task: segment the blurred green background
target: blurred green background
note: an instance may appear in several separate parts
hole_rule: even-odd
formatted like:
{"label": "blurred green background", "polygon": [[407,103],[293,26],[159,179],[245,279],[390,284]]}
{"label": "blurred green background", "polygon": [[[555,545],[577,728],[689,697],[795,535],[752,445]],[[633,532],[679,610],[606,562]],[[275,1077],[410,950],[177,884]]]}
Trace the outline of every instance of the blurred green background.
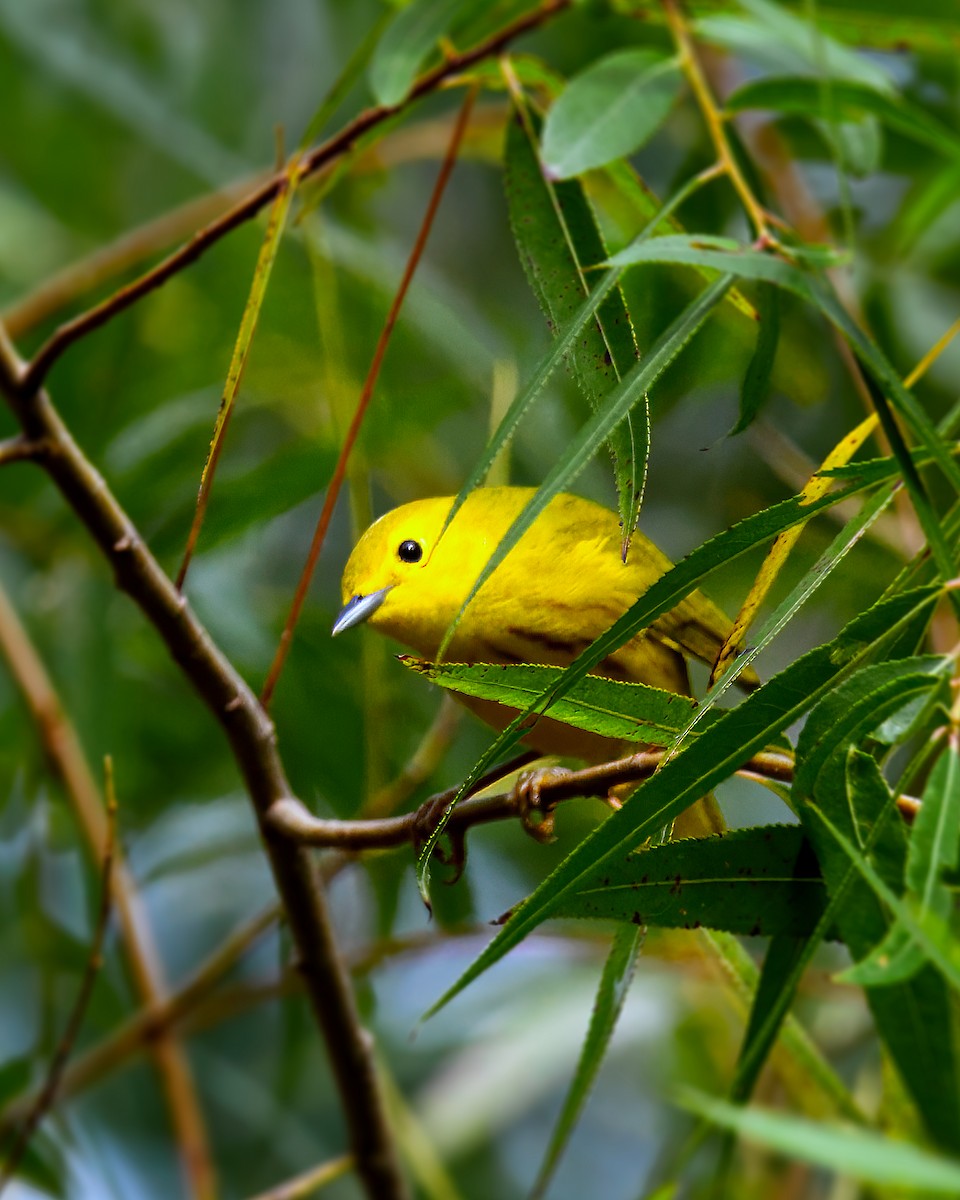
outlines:
{"label": "blurred green background", "polygon": [[[27,326],[25,298],[63,267],[200,198],[260,173],[296,144],[327,91],[383,9],[366,1],[0,0],[0,307],[25,356],[65,317],[108,293],[124,273]],[[282,752],[297,793],[318,813],[348,817],[401,770],[434,718],[440,695],[405,671],[369,630],[330,640],[342,567],[359,527],[406,499],[456,493],[486,441],[496,377],[508,392],[529,375],[551,336],[523,274],[508,225],[499,158],[505,99],[484,93],[392,342],[274,708]],[[535,937],[440,1016],[419,1027],[419,1017],[488,939],[486,924],[528,891],[603,811],[579,802],[559,814],[559,846],[540,847],[511,824],[474,831],[464,879],[438,889],[432,921],[417,898],[409,851],[371,857],[333,882],[335,914],[387,1072],[454,1182],[424,1195],[517,1196],[532,1180],[586,1027],[606,930],[588,925]],[[255,687],[264,679],[306,552],[335,456],[432,185],[460,92],[423,101],[350,162],[322,202],[307,190],[282,241],[187,591],[213,636]],[[58,495],[30,464],[0,471],[0,576],[46,664],[98,779],[104,754],[114,756],[122,845],[143,894],[170,981],[182,980],[274,895],[252,815],[224,741]],[[188,270],[68,351],[49,377],[51,397],[169,572],[176,570],[266,218],[236,230]],[[864,413],[830,335],[811,311],[788,300],[770,396],[759,429],[728,439],[755,334],[750,321],[726,305],[652,392],[653,444],[642,528],[673,558],[802,484],[803,456],[816,463]],[[843,147],[799,118],[777,122],[779,147],[838,244],[852,252],[845,278],[887,354],[904,375],[949,325],[958,309],[957,169],[869,117],[850,127]],[[14,682],[0,665],[0,1106],[42,1076],[77,989],[90,937],[98,876]],[[220,1005],[185,1035],[224,1197],[246,1197],[341,1151],[344,1134],[319,1037],[291,976],[289,938],[272,925],[220,984]],[[636,1197],[680,1146],[691,1122],[666,1102],[675,1081],[722,1088],[737,1048],[742,1011],[687,938],[652,936],[606,1066],[550,1196]],[[150,1061],[139,1052],[56,1110],[38,1139],[37,1180],[70,1197],[168,1197],[183,1192],[168,1116]],[[937,9],[918,11],[915,43],[898,46],[892,5],[805,6],[839,36],[870,36],[865,58],[914,101],[954,126],[960,99],[956,46],[937,41]],[[831,633],[885,587],[902,559],[902,531],[894,520],[863,545],[758,665],[766,675]],[[880,1062],[862,999],[813,975],[800,1007],[830,1059],[867,1098],[879,1089]],[[564,77],[620,45],[668,44],[661,26],[587,4],[519,45]],[[558,376],[510,449],[510,480],[538,483],[586,416],[572,381]],[[662,198],[711,158],[699,116],[686,96],[634,162],[646,183]],[[731,5],[736,21],[702,29],[708,65],[720,92],[769,68],[774,41],[748,35],[762,21]],[[682,271],[651,267],[631,275],[626,292],[641,348],[665,327],[691,289]],[[139,1005],[114,928],[78,1050],[104,1038]],[[439,766],[406,804],[462,779],[490,736],[465,718]],[[713,186],[680,212],[688,229],[744,234],[730,189]],[[732,825],[783,813],[756,785],[734,783],[720,794]],[[929,371],[921,396],[936,417],[956,398],[957,348]],[[834,530],[826,518],[808,531],[776,592],[782,596]],[[733,611],[760,563],[756,555],[717,582],[712,595]],[[601,456],[579,480],[579,492],[615,505],[611,469]],[[173,237],[145,235],[144,267],[209,218],[185,213]],[[747,1174],[744,1194],[768,1195],[777,1166]],[[328,129],[371,101],[361,79]],[[739,132],[754,152],[770,121],[753,114]],[[524,5],[497,4],[483,20],[491,28]],[[357,1196],[349,1178],[323,1194]],[[797,1195],[829,1194],[814,1176]],[[879,18],[844,26],[846,9]],[[801,465],[774,439],[789,438]]]}

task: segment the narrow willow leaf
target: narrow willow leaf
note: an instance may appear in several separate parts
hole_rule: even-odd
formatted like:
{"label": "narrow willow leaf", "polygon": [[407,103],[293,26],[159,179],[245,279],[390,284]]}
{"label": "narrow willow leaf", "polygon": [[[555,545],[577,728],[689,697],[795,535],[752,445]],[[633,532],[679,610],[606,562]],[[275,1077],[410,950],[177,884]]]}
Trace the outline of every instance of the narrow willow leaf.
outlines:
{"label": "narrow willow leaf", "polygon": [[920,1147],[874,1132],[847,1126],[834,1126],[755,1107],[741,1107],[685,1088],[677,1098],[684,1107],[713,1123],[729,1129],[745,1139],[771,1148],[793,1160],[809,1162],[865,1183],[955,1197],[960,1191],[960,1161],[942,1156]]}
{"label": "narrow willow leaf", "polygon": [[582,1111],[608,1048],[634,973],[643,933],[640,928],[628,926],[617,929],[601,977],[588,1031],[574,1075],[535,1184],[530,1194],[532,1200],[543,1196]]}
{"label": "narrow willow leaf", "polygon": [[800,826],[767,826],[732,831],[717,837],[673,841],[612,859],[592,886],[568,893],[557,905],[553,916],[613,919],[647,926],[671,928],[705,928],[752,936],[806,936],[816,928],[828,900],[817,862]]}
{"label": "narrow willow leaf", "polygon": [[[773,935],[763,962],[731,1089],[731,1099],[742,1103],[748,1099],[774,1044],[782,1022],[790,1006],[798,982],[811,954],[810,941],[818,928],[819,921],[809,931],[799,934],[784,930]],[[825,888],[819,906],[821,921],[827,901]],[[817,878],[822,880],[817,866]]]}
{"label": "narrow willow leaf", "polygon": [[367,68],[385,26],[392,16],[389,10],[384,10],[371,25],[341,70],[338,77],[323,99],[307,125],[299,143],[299,150],[304,150],[320,137],[332,117]]}
{"label": "narrow willow leaf", "polygon": [[960,468],[954,460],[952,451],[923,408],[902,381],[883,353],[856,324],[840,302],[835,291],[825,277],[819,277],[816,286],[816,302],[824,314],[842,333],[869,374],[914,431],[955,489],[960,492]]}
{"label": "narrow willow leaf", "polygon": [[202,470],[195,512],[176,580],[177,589],[182,588],[203,524],[216,470],[258,323],[261,309],[291,205],[299,180],[299,159],[295,156],[289,163],[273,203],[234,348],[205,463]]}
{"label": "narrow willow leaf", "polygon": [[[551,327],[556,330],[570,320],[590,290],[587,272],[606,259],[607,252],[580,180],[553,183],[544,174],[539,157],[534,116],[522,109],[508,125],[505,149],[505,184],[511,225],[520,258],[531,286]],[[615,286],[570,349],[569,364],[582,394],[595,413],[637,361],[638,349],[622,292]],[[613,460],[621,521],[627,542],[635,526],[642,497],[649,450],[649,417],[645,403],[609,434],[608,444]]]}
{"label": "narrow willow leaf", "polygon": [[722,298],[730,284],[730,277],[724,277],[702,292],[675,320],[643,358],[606,399],[603,406],[569,443],[566,450],[524,509],[498,544],[467,596],[456,618],[447,631],[437,654],[440,659],[456,628],[462,613],[499,565],[554,496],[567,488],[586,466],[609,435],[637,403],[642,402],[646,393],[699,329]]}
{"label": "narrow willow leaf", "polygon": [[[908,845],[905,878],[906,885],[905,902],[911,904],[918,920],[922,922],[930,912],[942,922],[947,923],[953,907],[953,893],[943,881],[944,871],[956,869],[960,835],[960,764],[955,746],[951,745],[938,758],[924,791],[922,803],[913,824]],[[922,947],[917,944],[902,925],[896,924],[873,952],[842,975],[843,980],[864,986],[885,986],[911,978],[927,961]]]}
{"label": "narrow willow leaf", "polygon": [[917,694],[932,691],[949,678],[953,661],[949,657],[929,655],[865,666],[843,682],[812,710],[799,740],[794,785],[798,795],[815,795],[819,774],[826,769],[834,755],[846,745],[851,744],[880,725],[888,715],[903,707]]}
{"label": "narrow willow leaf", "polygon": [[[747,1097],[752,1087],[745,1070],[754,1042],[760,1040],[771,1009],[782,1004],[782,1011],[771,1024],[770,1045],[778,1038],[783,1056],[782,1081],[790,1097],[803,1105],[807,1112],[814,1111],[821,1115],[834,1114],[858,1124],[868,1124],[867,1118],[835,1070],[801,1024],[787,1011],[796,986],[787,979],[782,979],[782,989],[786,991],[786,1002],[776,995],[769,1003],[760,1028],[754,1027],[754,1036],[745,1040],[731,1094]],[[735,935],[701,929],[699,936],[745,1004],[750,1006],[752,1024],[761,974],[752,957]],[[765,1044],[758,1047],[756,1074],[762,1068],[770,1048]],[[807,959],[806,949],[793,968],[797,978],[803,973]],[[828,906],[821,921],[821,927],[826,928],[824,918],[833,919]],[[807,948],[813,939],[806,939],[801,944]],[[741,1071],[745,1079],[737,1084]],[[767,985],[766,997],[772,989]]]}
{"label": "narrow willow leaf", "polygon": [[[607,243],[628,244],[634,242],[637,236],[644,237],[657,234],[684,233],[684,226],[672,213],[676,203],[672,200],[667,206],[661,206],[660,201],[631,164],[621,158],[601,168],[591,170],[583,176],[583,183],[588,197],[604,230]],[[733,287],[726,295],[724,304],[734,308],[753,322],[760,320],[756,307],[739,288]],[[694,190],[707,184],[709,176],[699,175],[689,180],[686,186]],[[706,283],[716,279],[716,271],[702,269],[697,272]],[[637,235],[638,221],[641,229]]]}
{"label": "narrow willow leaf", "polygon": [[[818,307],[823,314],[844,336],[869,374],[922,441],[954,488],[960,492],[960,469],[943,439],[921,405],[903,383],[886,357],[851,318],[825,276],[808,273],[780,258],[742,246],[730,239],[706,235],[671,235],[629,246],[611,257],[610,264],[616,266],[635,265],[644,262],[670,262],[712,267],[741,277],[767,281],[790,290]],[[925,528],[933,549],[939,548],[935,524]]]}
{"label": "narrow willow leaf", "polygon": [[[767,554],[748,593],[735,617],[716,659],[711,675],[710,683],[721,677],[740,653],[747,633],[758,611],[802,533],[804,526],[798,525],[777,537]],[[831,450],[824,461],[822,470],[829,470],[832,466],[847,463],[858,451],[864,442],[876,429],[877,419],[874,415],[862,421]],[[804,502],[812,502],[828,492],[830,488],[830,479],[817,470],[802,488],[801,495]]]}
{"label": "narrow willow leaf", "polygon": [[397,13],[386,28],[372,56],[368,74],[370,86],[379,105],[391,107],[398,104],[407,96],[421,67],[443,36],[451,32],[475,11],[479,11],[482,6],[479,0],[413,0]]}
{"label": "narrow willow leaf", "polygon": [[779,293],[772,284],[765,282],[757,286],[757,302],[759,322],[755,349],[747,368],[741,387],[738,419],[728,436],[733,436],[742,432],[751,425],[768,394],[770,381],[780,335],[779,302]]}
{"label": "narrow willow leaf", "polygon": [[840,564],[892,501],[894,488],[888,487],[879,491],[864,504],[859,513],[848,522],[825,551],[753,636],[748,647],[744,648],[731,667],[709,689],[687,727],[680,736],[678,743],[687,736],[734,685],[738,677],[787,625],[806,602]]}
{"label": "narrow willow leaf", "polygon": [[867,654],[880,652],[917,610],[931,610],[940,590],[929,587],[882,602],[848,624],[834,641],[807,653],[724,716],[638,788],[627,802],[592,832],[512,914],[496,938],[431,1009],[436,1011],[543,922],[567,896],[603,876],[608,865],[626,850],[634,848],[668,824],[698,798],[707,793],[815,704],[848,673],[852,673]]}
{"label": "narrow willow leaf", "polygon": [[615,52],[593,63],[584,71],[573,78],[550,110],[544,127],[543,156],[545,169],[555,178],[568,178],[632,153],[641,147],[664,121],[680,93],[683,78],[677,60],[648,49],[631,48]]}
{"label": "narrow willow leaf", "polygon": [[[946,980],[960,981],[960,956],[941,930],[931,930],[928,923],[920,926],[900,899],[906,853],[906,834],[893,797],[873,757],[852,747],[843,735],[839,738],[836,752],[814,772],[802,773],[793,788],[801,819],[815,847],[827,887],[836,906],[836,923],[854,958],[861,961],[885,939],[895,918],[923,945],[929,961],[913,977],[884,987],[869,987],[866,994],[879,1033],[931,1136],[943,1147],[960,1149],[960,1098],[957,1091],[958,1066],[953,1024],[953,1006]],[[821,742],[826,723],[836,708],[833,697],[815,713]],[[846,731],[848,737],[858,737],[871,722],[865,704],[862,725]],[[805,789],[805,780],[816,788],[812,796]]]}
{"label": "narrow willow leaf", "polygon": [[827,86],[815,77],[787,77],[762,78],[743,85],[728,97],[725,107],[730,113],[752,109],[764,109],[819,118],[838,120],[854,120],[868,114],[908,137],[951,158],[960,158],[960,139],[954,131],[902,97],[883,92],[863,83],[832,79]]}
{"label": "narrow willow leaf", "polygon": [[[586,729],[612,738],[666,746],[687,721],[696,702],[691,698],[639,683],[626,683],[588,675],[545,711],[544,715],[581,729]],[[438,665],[406,656],[400,656],[405,665],[439,685],[462,694],[498,702],[513,708],[525,709],[558,683],[563,675],[563,668],[537,665],[461,664]]]}
{"label": "narrow willow leaf", "polygon": [[[444,529],[448,526],[468,495],[484,481],[492,464],[512,438],[523,417],[531,407],[558,366],[570,352],[584,327],[589,323],[618,282],[623,268],[610,268],[602,277],[572,317],[560,329],[553,344],[538,364],[529,382],[518,393],[458,494],[446,519]],[[633,243],[639,243],[649,237],[703,182],[696,177],[680,188],[668,202],[654,215]]]}

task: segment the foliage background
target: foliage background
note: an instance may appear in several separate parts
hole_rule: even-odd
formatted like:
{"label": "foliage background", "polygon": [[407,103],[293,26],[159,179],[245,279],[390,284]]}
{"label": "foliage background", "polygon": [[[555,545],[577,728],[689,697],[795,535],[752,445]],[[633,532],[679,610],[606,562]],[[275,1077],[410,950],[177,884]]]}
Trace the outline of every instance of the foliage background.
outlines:
{"label": "foliage background", "polygon": [[[16,328],[24,296],[63,266],[201,195],[257,173],[274,160],[276,128],[291,147],[382,9],[373,3],[297,0],[113,5],[80,0],[0,1],[0,304],[25,355],[56,322]],[[520,266],[507,219],[499,160],[505,99],[483,95],[387,358],[339,510],[273,711],[295,790],[315,811],[349,818],[407,763],[438,707],[437,693],[401,669],[367,631],[330,641],[341,564],[368,518],[413,497],[456,493],[478,456],[491,422],[491,395],[530,375],[550,336]],[[425,1195],[520,1195],[533,1178],[585,1031],[607,930],[583,923],[534,937],[442,1014],[419,1028],[418,1019],[486,941],[485,924],[530,890],[603,811],[591,801],[564,806],[556,846],[538,846],[511,823],[474,831],[465,879],[437,892],[432,923],[417,898],[409,852],[370,857],[332,885],[336,917],[398,1104],[425,1136],[417,1174]],[[308,204],[282,241],[188,591],[198,613],[249,680],[261,681],[271,659],[334,459],[447,140],[457,97],[439,93],[416,106],[351,163],[320,205]],[[123,849],[141,887],[170,980],[183,979],[274,895],[255,825],[222,739],[43,475],[26,464],[0,472],[0,576],[49,670],[96,773],[104,753],[114,756]],[[69,351],[49,384],[64,416],[169,571],[177,568],[264,221],[243,225],[189,270]],[[770,395],[759,426],[728,439],[755,334],[750,322],[725,305],[652,392],[653,444],[642,529],[676,559],[711,535],[797,489],[804,476],[775,436],[815,464],[864,413],[836,347],[811,309],[787,297]],[[802,118],[776,122],[786,163],[851,259],[845,275],[877,340],[904,375],[957,316],[957,167],[869,117],[849,127],[840,150]],[[89,944],[98,878],[16,687],[0,670],[0,1102],[42,1076],[78,986]],[[550,1195],[634,1197],[674,1170],[691,1120],[669,1101],[677,1081],[720,1092],[731,1076],[744,1009],[689,936],[652,934],[599,1082]],[[322,1048],[291,974],[289,939],[275,925],[254,943],[220,987],[221,1004],[185,1036],[224,1196],[249,1196],[341,1151],[344,1136]],[[171,1196],[183,1187],[168,1120],[149,1062],[139,1053],[61,1107],[42,1127],[36,1176],[70,1196]],[[913,102],[956,127],[958,30],[932,1],[904,26],[892,4],[804,4],[812,24],[849,40]],[[903,560],[904,529],[894,518],[865,541],[758,664],[765,677],[827,637],[880,594]],[[798,1013],[867,1109],[879,1103],[884,1068],[861,992],[828,982],[840,951],[829,947],[804,984]],[[520,45],[566,77],[621,45],[669,46],[663,24],[600,5],[583,5]],[[510,479],[537,484],[585,418],[573,381],[558,375],[511,447]],[[688,94],[632,161],[660,198],[712,159],[702,123]],[[641,345],[649,345],[689,295],[688,277],[676,268],[646,267],[625,285]],[[77,1049],[96,1044],[137,1006],[114,930]],[[817,1173],[745,1151],[739,1194],[840,1195]],[[686,228],[743,236],[748,231],[730,188],[714,184],[682,210]],[[778,45],[769,34],[750,54],[709,44],[704,58],[720,93],[767,70]],[[489,739],[466,721],[412,803],[462,778]],[[784,810],[757,786],[736,780],[719,793],[731,825],[781,819]],[[922,401],[936,417],[955,399],[956,345],[927,372]],[[776,586],[782,596],[834,532],[824,518],[810,528]],[[720,578],[711,594],[734,611],[762,558],[756,553]],[[615,506],[608,461],[598,456],[576,490]],[[750,114],[738,128],[749,150],[769,134],[770,114]],[[340,107],[341,118],[370,101],[362,78]],[[784,1085],[769,1071],[760,1095],[779,1104]],[[688,1182],[707,1177],[713,1160],[701,1154],[688,1169]],[[331,1197],[359,1194],[349,1178],[329,1187]],[[203,222],[186,217],[177,241]]]}

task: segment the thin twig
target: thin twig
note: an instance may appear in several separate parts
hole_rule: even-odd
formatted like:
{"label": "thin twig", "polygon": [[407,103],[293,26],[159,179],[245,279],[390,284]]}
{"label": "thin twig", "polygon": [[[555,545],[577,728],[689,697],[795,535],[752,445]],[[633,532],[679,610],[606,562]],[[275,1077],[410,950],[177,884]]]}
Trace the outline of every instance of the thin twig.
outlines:
{"label": "thin twig", "polygon": [[[647,779],[656,771],[665,753],[660,750],[648,750],[608,763],[563,773],[545,772],[532,797],[522,795],[517,788],[492,795],[473,795],[454,808],[446,828],[459,837],[475,825],[526,815],[526,808],[531,802],[542,813],[548,813],[556,803],[572,798],[607,797],[613,788]],[[299,800],[290,799],[275,805],[269,820],[275,830],[301,844],[355,852],[394,847],[421,840],[429,833],[433,822],[458,793],[457,787],[432,797],[416,811],[391,818],[344,821],[314,817]],[[766,751],[751,758],[740,767],[738,772],[761,780],[789,783],[793,778],[793,759],[789,755]],[[475,790],[479,792],[490,785],[482,782]]]}
{"label": "thin twig", "polygon": [[105,761],[105,778],[107,826],[101,870],[100,900],[91,944],[78,994],[64,1033],[50,1064],[46,1080],[34,1106],[28,1114],[16,1138],[5,1163],[0,1166],[0,1193],[13,1177],[27,1150],[34,1132],[53,1103],[68,1058],[78,1036],[92,993],[95,981],[102,965],[102,950],[110,913],[112,889],[111,875],[113,863],[117,806],[113,786],[112,762],[109,757]]}
{"label": "thin twig", "polygon": [[[39,389],[53,365],[69,347],[85,335],[101,326],[202,256],[209,248],[230,232],[252,218],[273,199],[284,180],[284,172],[278,172],[222,216],[197,232],[187,243],[153,268],[100,303],[60,326],[42,346],[34,357],[22,382],[23,395],[28,395]],[[339,132],[305,156],[300,175],[301,181],[351,150],[360,138],[424,96],[435,91],[444,83],[482,60],[496,55],[510,42],[548,22],[567,8],[572,0],[547,0],[540,7],[524,15],[468,51],[446,57],[442,63],[420,77],[404,100],[393,106],[378,106],[365,110]]]}
{"label": "thin twig", "polygon": [[458,152],[476,97],[476,88],[471,88],[461,108],[452,133],[448,149],[439,171],[418,233],[377,342],[369,369],[330,481],[305,564],[277,648],[262,689],[260,699],[264,708],[268,708],[292,643],[293,634],[308,593],[310,585],[346,473],[350,456],[368,408],[399,313],[422,255],[445,189],[456,161]]}
{"label": "thin twig", "polygon": [[739,166],[723,125],[723,119],[701,68],[684,18],[676,0],[661,0],[665,15],[680,56],[680,66],[688,80],[704,119],[719,162],[735,190],[753,226],[757,240],[763,246],[775,245],[775,240],[769,230],[769,216],[754,195]]}
{"label": "thin twig", "polygon": [[45,443],[26,438],[21,434],[0,441],[0,465],[38,458],[50,448]]}
{"label": "thin twig", "polygon": [[344,1156],[326,1162],[257,1195],[253,1200],[301,1200],[316,1193],[316,1191],[346,1174],[353,1166],[352,1156]]}
{"label": "thin twig", "polygon": [[247,195],[253,187],[260,187],[272,173],[261,172],[214,192],[205,193],[123,234],[47,278],[36,287],[0,312],[0,318],[11,337],[19,339],[32,328],[54,316],[77,299],[184,238],[201,226],[213,221]]}
{"label": "thin twig", "polygon": [[[48,760],[61,781],[80,828],[95,860],[102,861],[109,833],[102,797],[75,729],[65,711],[50,676],[5,590],[0,584],[0,650],[29,709]],[[166,1095],[189,1195],[205,1200],[216,1193],[215,1175],[201,1108],[186,1053],[167,1030],[159,1029],[150,1047]],[[114,847],[112,879],[113,901],[134,986],[148,1010],[164,1004],[167,988],[164,970],[140,893],[123,860],[119,847]],[[79,1060],[72,1061],[61,1081],[58,1095],[70,1094],[69,1079]]]}

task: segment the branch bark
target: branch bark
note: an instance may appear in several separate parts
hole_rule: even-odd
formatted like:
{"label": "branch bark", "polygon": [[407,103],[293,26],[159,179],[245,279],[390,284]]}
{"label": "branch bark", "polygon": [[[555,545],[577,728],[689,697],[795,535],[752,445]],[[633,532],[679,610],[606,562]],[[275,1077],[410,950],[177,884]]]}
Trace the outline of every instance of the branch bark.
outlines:
{"label": "branch bark", "polygon": [[275,835],[267,819],[273,804],[292,797],[277,747],[274,725],[247,684],[212,639],[155,559],[103,478],[79,448],[44,390],[25,394],[25,369],[0,329],[0,386],[27,439],[44,444],[45,452],[37,458],[110,563],[119,589],[127,593],[154,627],[173,658],[226,734],[257,816],[276,883],[297,945],[306,987],[325,1041],[343,1106],[358,1172],[372,1200],[404,1200],[407,1194],[388,1123],[373,1059],[371,1038],[361,1024],[348,972],[336,944],[325,895],[309,850]]}

